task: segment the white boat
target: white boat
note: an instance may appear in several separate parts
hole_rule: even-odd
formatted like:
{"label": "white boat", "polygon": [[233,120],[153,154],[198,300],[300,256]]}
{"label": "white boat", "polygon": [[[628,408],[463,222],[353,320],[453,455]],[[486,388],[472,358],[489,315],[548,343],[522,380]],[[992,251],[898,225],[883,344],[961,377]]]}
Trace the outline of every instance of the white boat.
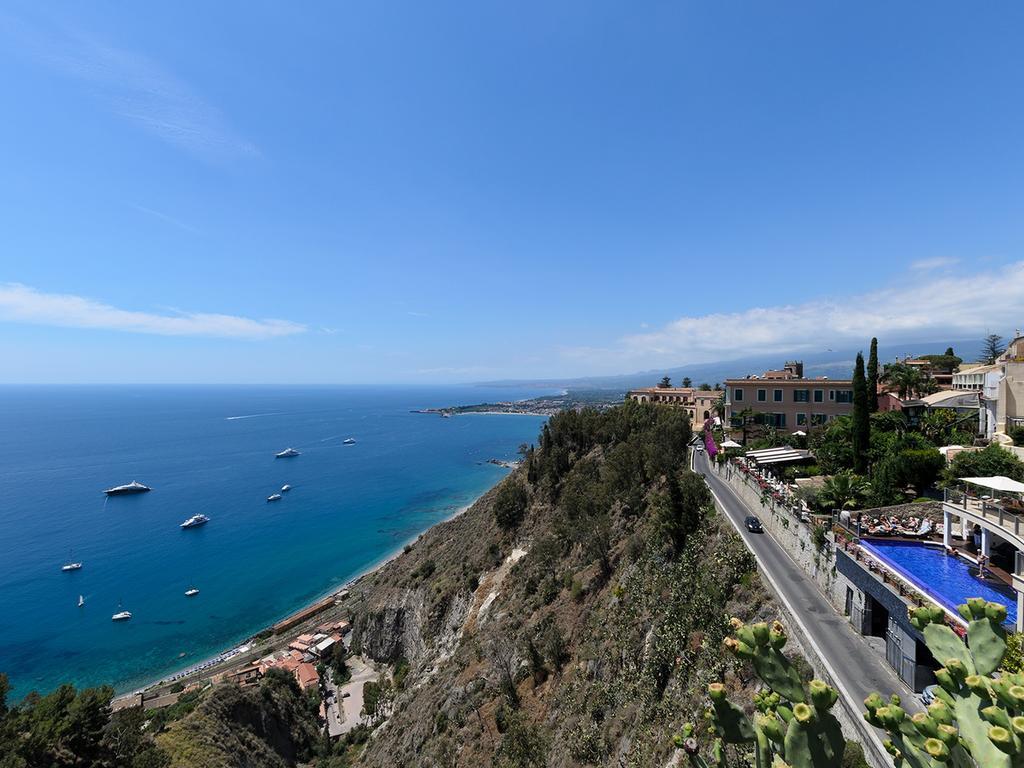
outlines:
{"label": "white boat", "polygon": [[279,500],[283,497],[280,493],[276,493],[267,497],[267,502],[274,502]]}
{"label": "white boat", "polygon": [[199,589],[193,586],[188,589],[184,593],[186,597],[192,597],[199,594]]}
{"label": "white boat", "polygon": [[151,490],[151,488],[133,480],[131,483],[109,488],[103,491],[107,495],[117,495],[143,493]]}
{"label": "white boat", "polygon": [[84,596],[80,594],[79,597],[77,605],[80,607],[84,606],[85,601],[84,600]]}
{"label": "white boat", "polygon": [[282,486],[281,491],[282,493],[287,492],[291,490],[291,486],[288,484],[286,484]]}
{"label": "white boat", "polygon": [[132,613],[123,609],[119,602],[119,611],[112,615],[112,621],[124,621],[132,618]]}
{"label": "white boat", "polygon": [[356,443],[355,439],[351,437],[350,437],[343,440],[343,444],[347,445],[351,445]]}
{"label": "white boat", "polygon": [[73,553],[69,551],[69,557],[67,561],[62,565],[61,570],[64,572],[68,572],[78,570],[82,568],[83,564],[82,562],[74,561],[71,556]]}
{"label": "white boat", "polygon": [[300,452],[293,448],[290,447],[276,454],[275,453],[275,458],[286,458],[293,457],[301,455]]}
{"label": "white boat", "polygon": [[185,521],[179,526],[183,529],[186,529],[203,525],[209,521],[208,517],[202,514],[196,514]]}

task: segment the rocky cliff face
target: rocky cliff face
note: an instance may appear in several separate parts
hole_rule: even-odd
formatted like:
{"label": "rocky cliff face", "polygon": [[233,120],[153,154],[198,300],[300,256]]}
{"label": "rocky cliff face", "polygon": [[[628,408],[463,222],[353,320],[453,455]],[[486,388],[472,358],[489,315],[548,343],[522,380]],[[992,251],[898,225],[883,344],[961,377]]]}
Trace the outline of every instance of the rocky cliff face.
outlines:
{"label": "rocky cliff face", "polygon": [[688,426],[662,418],[666,409],[628,408],[625,427],[613,413],[585,425],[552,422],[552,433],[528,462],[464,514],[425,533],[409,551],[357,584],[351,593],[355,619],[353,648],[396,670],[390,714],[364,746],[353,746],[349,756],[365,766],[653,766],[672,759],[671,734],[686,720],[700,719],[706,682],[732,678],[732,662],[720,650],[730,614],[749,619],[774,615],[772,606],[754,574],[752,560],[728,525],[716,517],[701,480],[683,470]]}

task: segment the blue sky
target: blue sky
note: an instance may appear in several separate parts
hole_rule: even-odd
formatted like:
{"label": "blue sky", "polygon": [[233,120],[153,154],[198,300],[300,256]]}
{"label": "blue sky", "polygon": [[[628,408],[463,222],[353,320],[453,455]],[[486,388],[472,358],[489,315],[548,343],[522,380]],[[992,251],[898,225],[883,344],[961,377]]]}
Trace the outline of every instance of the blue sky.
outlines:
{"label": "blue sky", "polygon": [[1024,11],[1013,3],[608,3],[592,2],[516,3],[283,3],[69,4],[11,3],[0,9],[0,163],[0,382],[433,382],[625,372],[776,351],[818,350],[878,337],[907,342],[1011,332],[1024,322],[1024,161],[1024,58],[1018,42]]}

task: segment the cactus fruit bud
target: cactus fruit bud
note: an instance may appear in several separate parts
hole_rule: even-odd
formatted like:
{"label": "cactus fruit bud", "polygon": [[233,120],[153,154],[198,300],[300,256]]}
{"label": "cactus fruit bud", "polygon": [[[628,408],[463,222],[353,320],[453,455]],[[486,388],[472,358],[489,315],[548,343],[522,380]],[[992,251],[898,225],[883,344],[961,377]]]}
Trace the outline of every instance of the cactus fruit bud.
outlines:
{"label": "cactus fruit bud", "polygon": [[965,685],[972,691],[980,697],[989,697],[989,691],[985,678],[979,675],[973,674],[975,675],[968,675],[964,680]]}
{"label": "cactus fruit bud", "polygon": [[814,706],[820,709],[827,709],[831,708],[837,699],[838,693],[824,682],[816,679],[809,683],[810,698]]}
{"label": "cactus fruit bud", "polygon": [[912,716],[911,720],[919,733],[926,737],[937,737],[938,733],[938,724],[926,712],[919,712]]}
{"label": "cactus fruit bud", "polygon": [[946,744],[937,738],[930,738],[925,741],[924,746],[925,750],[932,759],[941,762],[946,762],[949,757],[949,750]]}
{"label": "cactus fruit bud", "polygon": [[1006,729],[1000,726],[993,726],[989,728],[988,735],[991,742],[1000,750],[1008,754],[1014,754],[1017,750],[1016,743],[1011,733]]}
{"label": "cactus fruit bud", "polygon": [[811,707],[802,702],[797,704],[793,708],[793,716],[799,723],[806,724],[812,721],[814,717],[814,712]]}
{"label": "cactus fruit bud", "polygon": [[961,660],[956,658],[950,658],[945,661],[945,668],[953,677],[956,681],[963,681],[967,676],[967,669]]}
{"label": "cactus fruit bud", "polygon": [[1016,685],[1010,687],[1007,693],[1012,699],[1017,707],[1024,705],[1024,686]]}
{"label": "cactus fruit bud", "polygon": [[1011,729],[1011,724],[1010,719],[1005,709],[997,706],[990,706],[980,710],[981,717],[990,724],[998,726],[1007,729]]}
{"label": "cactus fruit bud", "polygon": [[1024,736],[1024,716],[1016,716],[1010,719],[1010,728],[1019,736]]}
{"label": "cactus fruit bud", "polygon": [[708,694],[713,701],[723,701],[726,695],[725,686],[721,683],[716,682],[708,685]]}
{"label": "cactus fruit bud", "polygon": [[759,622],[752,625],[752,629],[756,645],[763,646],[768,644],[770,632],[768,625],[764,622]]}
{"label": "cactus fruit bud", "polygon": [[951,724],[953,721],[953,715],[948,705],[944,701],[936,699],[928,707],[928,713],[935,721],[941,724]]}
{"label": "cactus fruit bud", "polygon": [[743,621],[736,617],[732,617],[729,622],[731,627],[734,632],[744,625]]}
{"label": "cactus fruit bud", "polygon": [[940,724],[938,727],[937,738],[938,738],[948,745],[955,745],[958,739],[959,733],[956,727],[948,724]]}
{"label": "cactus fruit bud", "polygon": [[780,650],[785,647],[788,637],[783,626],[777,621],[773,623],[773,624],[769,633],[769,642],[772,647],[778,650]]}
{"label": "cactus fruit bud", "polygon": [[1007,615],[1007,609],[1004,605],[993,602],[988,602],[985,607],[985,616],[992,621],[1001,626],[1006,621]]}
{"label": "cactus fruit bud", "polygon": [[934,674],[939,685],[944,689],[952,693],[955,692],[958,687],[948,669],[944,668],[939,668]]}
{"label": "cactus fruit bud", "polygon": [[986,613],[986,601],[982,598],[977,597],[973,598],[969,598],[965,601],[970,614],[968,618],[979,619],[984,618]]}
{"label": "cactus fruit bud", "polygon": [[776,717],[760,715],[756,719],[757,728],[772,741],[780,744],[784,742],[785,736],[785,732],[780,721]]}

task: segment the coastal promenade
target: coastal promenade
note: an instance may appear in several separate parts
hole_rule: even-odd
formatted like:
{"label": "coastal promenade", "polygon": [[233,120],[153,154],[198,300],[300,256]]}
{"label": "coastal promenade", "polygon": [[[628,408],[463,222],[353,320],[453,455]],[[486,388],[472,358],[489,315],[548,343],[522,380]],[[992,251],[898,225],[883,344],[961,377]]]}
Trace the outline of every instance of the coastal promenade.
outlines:
{"label": "coastal promenade", "polygon": [[733,524],[749,550],[755,555],[760,570],[794,620],[810,648],[819,658],[833,684],[840,692],[850,725],[857,729],[867,757],[873,765],[890,766],[891,762],[881,743],[878,733],[864,722],[861,716],[864,698],[875,691],[885,695],[895,692],[901,696],[903,706],[911,714],[922,709],[919,700],[902,682],[880,656],[833,608],[831,604],[799,567],[769,534],[750,534],[743,525],[744,518],[757,512],[748,508],[710,468],[706,454],[697,451],[693,461],[694,470],[703,474],[720,510]]}

